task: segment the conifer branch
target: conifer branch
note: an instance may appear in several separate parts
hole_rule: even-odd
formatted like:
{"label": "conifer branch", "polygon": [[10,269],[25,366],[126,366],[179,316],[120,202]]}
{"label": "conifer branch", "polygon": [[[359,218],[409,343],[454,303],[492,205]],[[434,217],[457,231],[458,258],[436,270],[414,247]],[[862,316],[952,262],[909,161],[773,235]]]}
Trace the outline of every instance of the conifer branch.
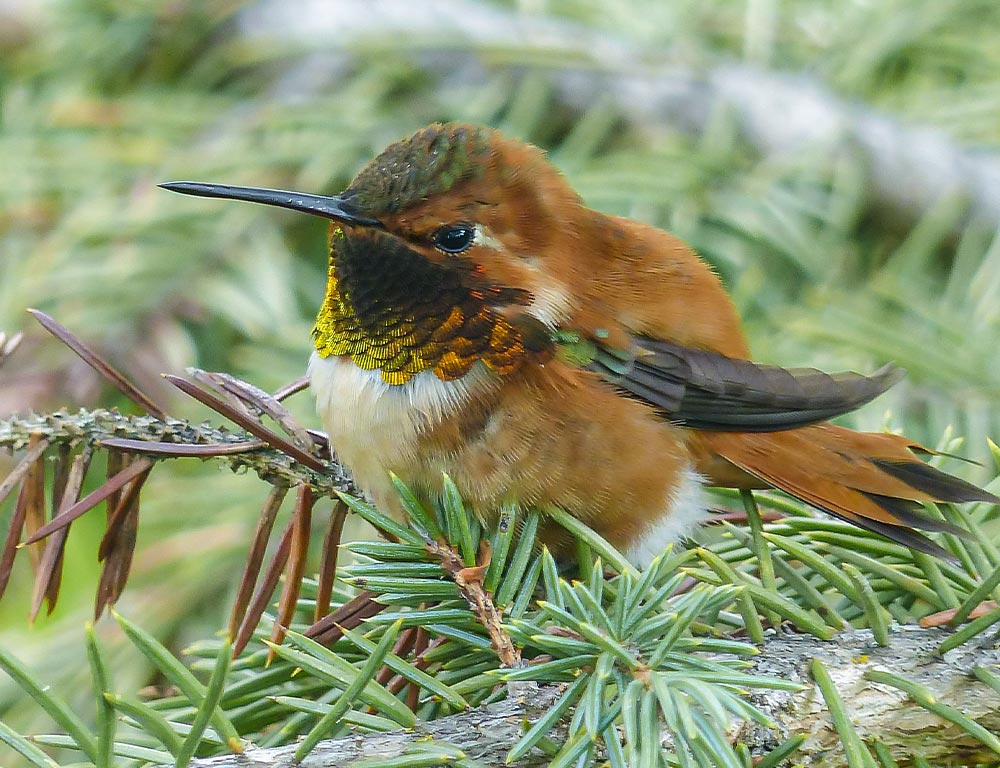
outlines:
{"label": "conifer branch", "polygon": [[[31,414],[0,419],[0,449],[15,451],[26,449],[32,434],[46,438],[50,446],[74,446],[82,442],[97,443],[156,459],[166,456],[186,456],[220,461],[235,471],[252,470],[264,481],[276,486],[307,484],[319,495],[332,496],[338,491],[354,494],[359,493],[344,469],[335,461],[327,461],[325,474],[312,471],[282,452],[271,448],[247,434],[205,424],[194,424],[185,420],[172,418],[159,419],[148,415],[127,415],[108,409],[82,409],[76,412],[60,411],[47,414]],[[162,443],[176,444],[177,451],[169,454]]]}
{"label": "conifer branch", "polygon": [[[412,729],[322,741],[300,762],[294,760],[296,744],[269,749],[247,748],[242,755],[227,755],[191,761],[190,768],[339,768],[353,765],[365,759],[387,759],[409,754],[414,757],[440,743],[458,747],[468,759],[474,760],[481,766],[501,768],[508,765],[505,760],[508,751],[523,733],[526,721],[533,722],[544,713],[558,697],[559,688],[553,685],[542,686],[515,684],[519,695],[509,697],[503,701],[425,723],[421,721]],[[547,765],[551,759],[538,751],[515,763],[518,768],[530,768]],[[556,728],[551,735],[559,739],[560,729]]]}
{"label": "conifer branch", "polygon": [[[810,684],[809,667],[812,659],[821,659],[831,676],[862,740],[882,742],[897,759],[918,753],[934,764],[967,764],[996,759],[961,727],[938,717],[901,690],[866,679],[875,671],[886,671],[905,678],[926,689],[939,702],[956,708],[972,721],[993,732],[1000,730],[1000,694],[972,678],[975,668],[1000,665],[1000,651],[986,643],[970,643],[940,657],[935,651],[948,634],[941,630],[907,626],[892,633],[888,647],[877,646],[870,630],[847,631],[828,642],[808,635],[771,632],[753,666],[755,672],[808,684],[802,692],[768,691],[755,694],[752,701],[780,726],[776,732],[751,723],[734,723],[729,735],[746,743],[755,755],[764,754],[790,735],[803,734],[807,738],[796,757],[796,763],[819,759],[832,768],[848,763],[817,686]],[[362,735],[321,742],[300,765],[304,768],[339,768],[363,759],[387,759],[432,748],[436,742],[444,742],[485,766],[504,766],[507,753],[531,723],[547,711],[561,692],[560,686],[521,684],[502,702],[422,723],[412,730]],[[295,745],[271,749],[248,748],[243,755],[220,756],[194,761],[191,768],[292,768]],[[547,764],[549,758],[536,750],[513,765],[526,767]],[[558,743],[563,727],[572,715],[572,709],[551,735]]]}

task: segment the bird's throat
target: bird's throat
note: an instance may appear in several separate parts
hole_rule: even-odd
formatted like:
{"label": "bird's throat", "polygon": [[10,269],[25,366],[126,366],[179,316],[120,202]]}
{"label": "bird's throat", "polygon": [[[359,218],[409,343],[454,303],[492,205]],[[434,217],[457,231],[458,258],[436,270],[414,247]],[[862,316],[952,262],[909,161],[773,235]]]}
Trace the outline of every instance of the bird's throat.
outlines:
{"label": "bird's throat", "polygon": [[320,357],[345,356],[363,370],[379,370],[385,383],[400,386],[422,371],[431,370],[443,381],[452,381],[467,375],[478,360],[501,376],[516,370],[528,356],[520,330],[489,304],[484,293],[469,286],[462,272],[433,263],[388,234],[374,230],[345,232],[335,228],[331,234],[331,252],[326,293],[313,330],[314,344]]}

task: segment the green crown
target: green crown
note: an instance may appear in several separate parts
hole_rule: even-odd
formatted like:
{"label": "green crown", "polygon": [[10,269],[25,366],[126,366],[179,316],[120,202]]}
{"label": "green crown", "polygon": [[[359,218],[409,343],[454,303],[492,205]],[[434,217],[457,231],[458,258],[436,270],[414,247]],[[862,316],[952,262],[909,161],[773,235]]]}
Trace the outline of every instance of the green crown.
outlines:
{"label": "green crown", "polygon": [[388,147],[368,164],[355,178],[344,194],[369,215],[392,214],[397,213],[435,194],[446,192],[459,182],[478,177],[483,171],[483,160],[487,154],[494,130],[487,127],[453,123],[432,125]]}

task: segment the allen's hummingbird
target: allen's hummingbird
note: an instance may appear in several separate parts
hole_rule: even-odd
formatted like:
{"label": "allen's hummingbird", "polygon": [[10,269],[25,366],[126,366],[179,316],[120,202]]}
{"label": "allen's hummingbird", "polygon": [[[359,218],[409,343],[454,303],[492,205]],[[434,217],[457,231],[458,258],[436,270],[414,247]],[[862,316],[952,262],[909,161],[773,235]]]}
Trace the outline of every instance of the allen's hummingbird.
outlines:
{"label": "allen's hummingbird", "polygon": [[[475,512],[489,522],[505,502],[557,505],[586,523],[642,565],[706,515],[705,484],[747,488],[776,487],[819,508],[914,549],[941,554],[942,549],[913,529],[954,530],[919,513],[921,501],[1000,501],[991,494],[931,467],[916,456],[930,451],[899,435],[856,432],[824,421],[873,399],[903,374],[890,366],[869,377],[753,364],[735,308],[715,273],[682,241],[654,227],[589,209],[540,150],[482,126],[437,123],[383,150],[337,197],[189,182],[163,184],[172,191],[276,205],[332,219],[327,289],[313,332],[310,382],[334,451],[377,505],[398,511],[391,471],[428,499],[441,492],[443,472],[449,474]],[[553,523],[540,536],[558,555],[570,554],[568,535]]]}

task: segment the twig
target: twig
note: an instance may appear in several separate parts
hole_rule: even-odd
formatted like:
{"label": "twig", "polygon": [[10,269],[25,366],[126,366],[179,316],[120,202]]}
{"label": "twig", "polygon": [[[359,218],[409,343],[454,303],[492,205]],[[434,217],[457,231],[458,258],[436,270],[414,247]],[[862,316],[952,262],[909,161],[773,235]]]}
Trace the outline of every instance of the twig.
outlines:
{"label": "twig", "polygon": [[297,422],[277,398],[253,385],[224,372],[209,372],[195,368],[189,368],[188,373],[204,383],[209,383],[218,390],[233,397],[239,402],[257,411],[259,415],[268,415],[278,423],[293,439],[294,444],[306,451],[312,450],[314,442],[308,431]]}
{"label": "twig", "polygon": [[245,621],[246,614],[261,568],[267,544],[278,512],[288,490],[286,486],[274,486],[263,506],[248,554],[244,570],[232,608],[229,626],[229,636],[236,638],[240,628]]}
{"label": "twig", "polygon": [[9,337],[4,332],[0,332],[0,367],[11,356],[23,340],[23,333],[19,332]]}
{"label": "twig", "polygon": [[[246,434],[172,418],[160,419],[150,416],[127,416],[112,410],[96,409],[71,412],[63,411],[42,415],[13,416],[0,420],[0,448],[17,451],[25,449],[32,433],[38,433],[52,444],[98,443],[123,438],[130,440],[149,440],[159,443],[172,443],[188,445],[209,444],[240,446],[258,442]],[[255,447],[253,451],[232,455],[214,455],[207,457],[227,465],[235,471],[250,470],[270,484],[292,486],[307,482],[319,496],[333,496],[339,491],[355,495],[360,495],[346,471],[335,462],[324,464],[324,472],[314,472],[276,449]]]}
{"label": "twig", "polygon": [[311,488],[306,483],[297,487],[295,506],[291,521],[292,529],[284,586],[279,600],[277,614],[271,634],[268,661],[272,661],[274,657],[274,646],[282,642],[291,623],[295,612],[305,568],[311,527],[312,511],[315,501]]}
{"label": "twig", "polygon": [[228,418],[274,448],[281,451],[317,472],[325,472],[325,466],[319,459],[268,429],[245,412],[230,405],[220,398],[177,376],[166,374],[164,378],[179,389]]}
{"label": "twig", "polygon": [[520,652],[504,628],[501,613],[496,607],[490,594],[482,583],[489,565],[491,552],[488,542],[482,541],[477,564],[471,567],[464,566],[461,556],[449,546],[440,542],[431,542],[426,545],[428,552],[439,559],[444,570],[451,575],[463,596],[469,604],[479,621],[485,628],[503,666],[509,668],[515,668],[521,665]]}
{"label": "twig", "polygon": [[35,309],[27,310],[43,327],[61,341],[123,394],[150,414],[160,418],[165,417],[165,412],[149,397],[74,334],[47,314]]}

